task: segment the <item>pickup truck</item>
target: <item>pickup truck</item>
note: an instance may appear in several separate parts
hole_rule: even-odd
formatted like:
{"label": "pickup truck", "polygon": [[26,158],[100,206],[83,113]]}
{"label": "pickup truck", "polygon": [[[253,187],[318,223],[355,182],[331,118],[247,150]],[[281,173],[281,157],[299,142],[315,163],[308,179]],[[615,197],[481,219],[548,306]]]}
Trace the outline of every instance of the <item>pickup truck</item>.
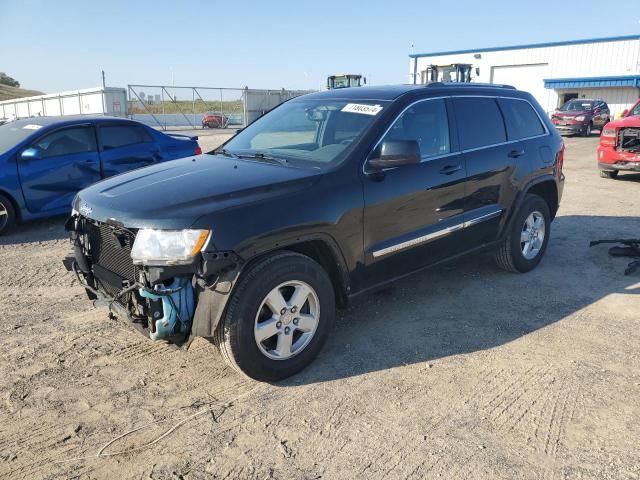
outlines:
{"label": "pickup truck", "polygon": [[604,178],[615,179],[621,171],[640,172],[640,99],[630,109],[623,111],[623,118],[607,123],[603,128],[597,150],[597,159],[600,176]]}

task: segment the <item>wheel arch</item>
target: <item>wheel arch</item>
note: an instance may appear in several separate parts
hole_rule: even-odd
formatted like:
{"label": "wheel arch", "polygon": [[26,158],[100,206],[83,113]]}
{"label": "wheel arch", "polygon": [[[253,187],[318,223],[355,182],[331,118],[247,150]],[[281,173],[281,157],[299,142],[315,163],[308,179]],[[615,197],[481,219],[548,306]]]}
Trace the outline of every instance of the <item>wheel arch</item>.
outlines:
{"label": "wheel arch", "polygon": [[4,189],[0,188],[0,195],[1,195],[7,198],[13,207],[16,220],[21,220],[22,216],[22,211],[16,199],[11,193]]}
{"label": "wheel arch", "polygon": [[282,247],[282,249],[295,252],[307,256],[317,262],[328,274],[331,280],[335,294],[336,304],[341,307],[346,306],[350,287],[350,283],[348,271],[342,254],[337,245],[334,241],[323,236],[313,236]]}
{"label": "wheel arch", "polygon": [[509,214],[508,220],[504,224],[499,236],[498,241],[505,238],[509,231],[516,215],[525,199],[528,194],[534,194],[539,196],[546,201],[549,208],[552,221],[555,217],[559,206],[559,197],[557,184],[554,176],[549,174],[535,178],[525,185],[515,200],[514,205]]}

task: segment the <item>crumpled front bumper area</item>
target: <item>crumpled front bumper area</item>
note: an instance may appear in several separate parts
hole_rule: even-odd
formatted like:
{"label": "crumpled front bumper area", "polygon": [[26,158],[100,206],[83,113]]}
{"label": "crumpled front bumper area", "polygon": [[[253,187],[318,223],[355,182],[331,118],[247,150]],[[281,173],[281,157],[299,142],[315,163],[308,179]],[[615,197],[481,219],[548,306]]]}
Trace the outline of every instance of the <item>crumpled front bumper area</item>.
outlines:
{"label": "crumpled front bumper area", "polygon": [[202,253],[191,265],[153,267],[134,265],[130,254],[137,231],[120,226],[97,222],[78,215],[70,218],[66,226],[72,237],[73,252],[62,261],[68,271],[73,272],[84,287],[88,296],[95,304],[108,306],[112,315],[128,320],[134,327],[153,340],[165,340],[182,345],[192,336],[212,336],[214,332],[240,270],[241,263],[238,257],[226,251],[224,255]]}

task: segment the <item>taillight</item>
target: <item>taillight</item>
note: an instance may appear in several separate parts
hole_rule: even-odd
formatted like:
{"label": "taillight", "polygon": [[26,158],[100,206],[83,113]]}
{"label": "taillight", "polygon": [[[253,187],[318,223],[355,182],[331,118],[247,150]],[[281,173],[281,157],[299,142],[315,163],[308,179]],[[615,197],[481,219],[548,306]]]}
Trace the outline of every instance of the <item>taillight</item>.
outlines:
{"label": "taillight", "polygon": [[200,146],[198,146],[200,145],[196,146],[194,153],[194,155],[200,155],[202,154],[202,150]]}
{"label": "taillight", "polygon": [[557,164],[558,162],[559,170],[562,171],[564,159],[565,149],[565,144],[566,143],[562,142],[560,150],[557,157],[558,159]]}

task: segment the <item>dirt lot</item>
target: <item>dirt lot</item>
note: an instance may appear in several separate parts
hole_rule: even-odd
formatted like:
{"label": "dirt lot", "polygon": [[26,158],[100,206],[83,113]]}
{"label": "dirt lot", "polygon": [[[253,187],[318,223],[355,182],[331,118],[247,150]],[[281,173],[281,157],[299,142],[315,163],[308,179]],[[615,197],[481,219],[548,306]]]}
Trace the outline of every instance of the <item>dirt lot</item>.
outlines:
{"label": "dirt lot", "polygon": [[[149,341],[119,322],[108,320],[105,308],[94,309],[73,277],[62,269],[61,259],[69,247],[59,220],[23,226],[0,240],[0,371],[0,478],[179,478],[334,479],[338,478],[553,479],[640,479],[640,273],[625,278],[622,273],[627,260],[609,258],[606,247],[587,248],[590,239],[640,236],[640,175],[626,175],[616,181],[599,178],[593,161],[597,138],[568,139],[565,194],[545,259],[537,270],[524,276],[505,273],[495,268],[489,256],[470,258],[433,269],[366,298],[341,313],[325,348],[311,367],[283,384],[271,385],[248,381],[224,366],[215,348],[204,340],[194,342],[187,352]],[[138,446],[134,453],[118,453]]]}

